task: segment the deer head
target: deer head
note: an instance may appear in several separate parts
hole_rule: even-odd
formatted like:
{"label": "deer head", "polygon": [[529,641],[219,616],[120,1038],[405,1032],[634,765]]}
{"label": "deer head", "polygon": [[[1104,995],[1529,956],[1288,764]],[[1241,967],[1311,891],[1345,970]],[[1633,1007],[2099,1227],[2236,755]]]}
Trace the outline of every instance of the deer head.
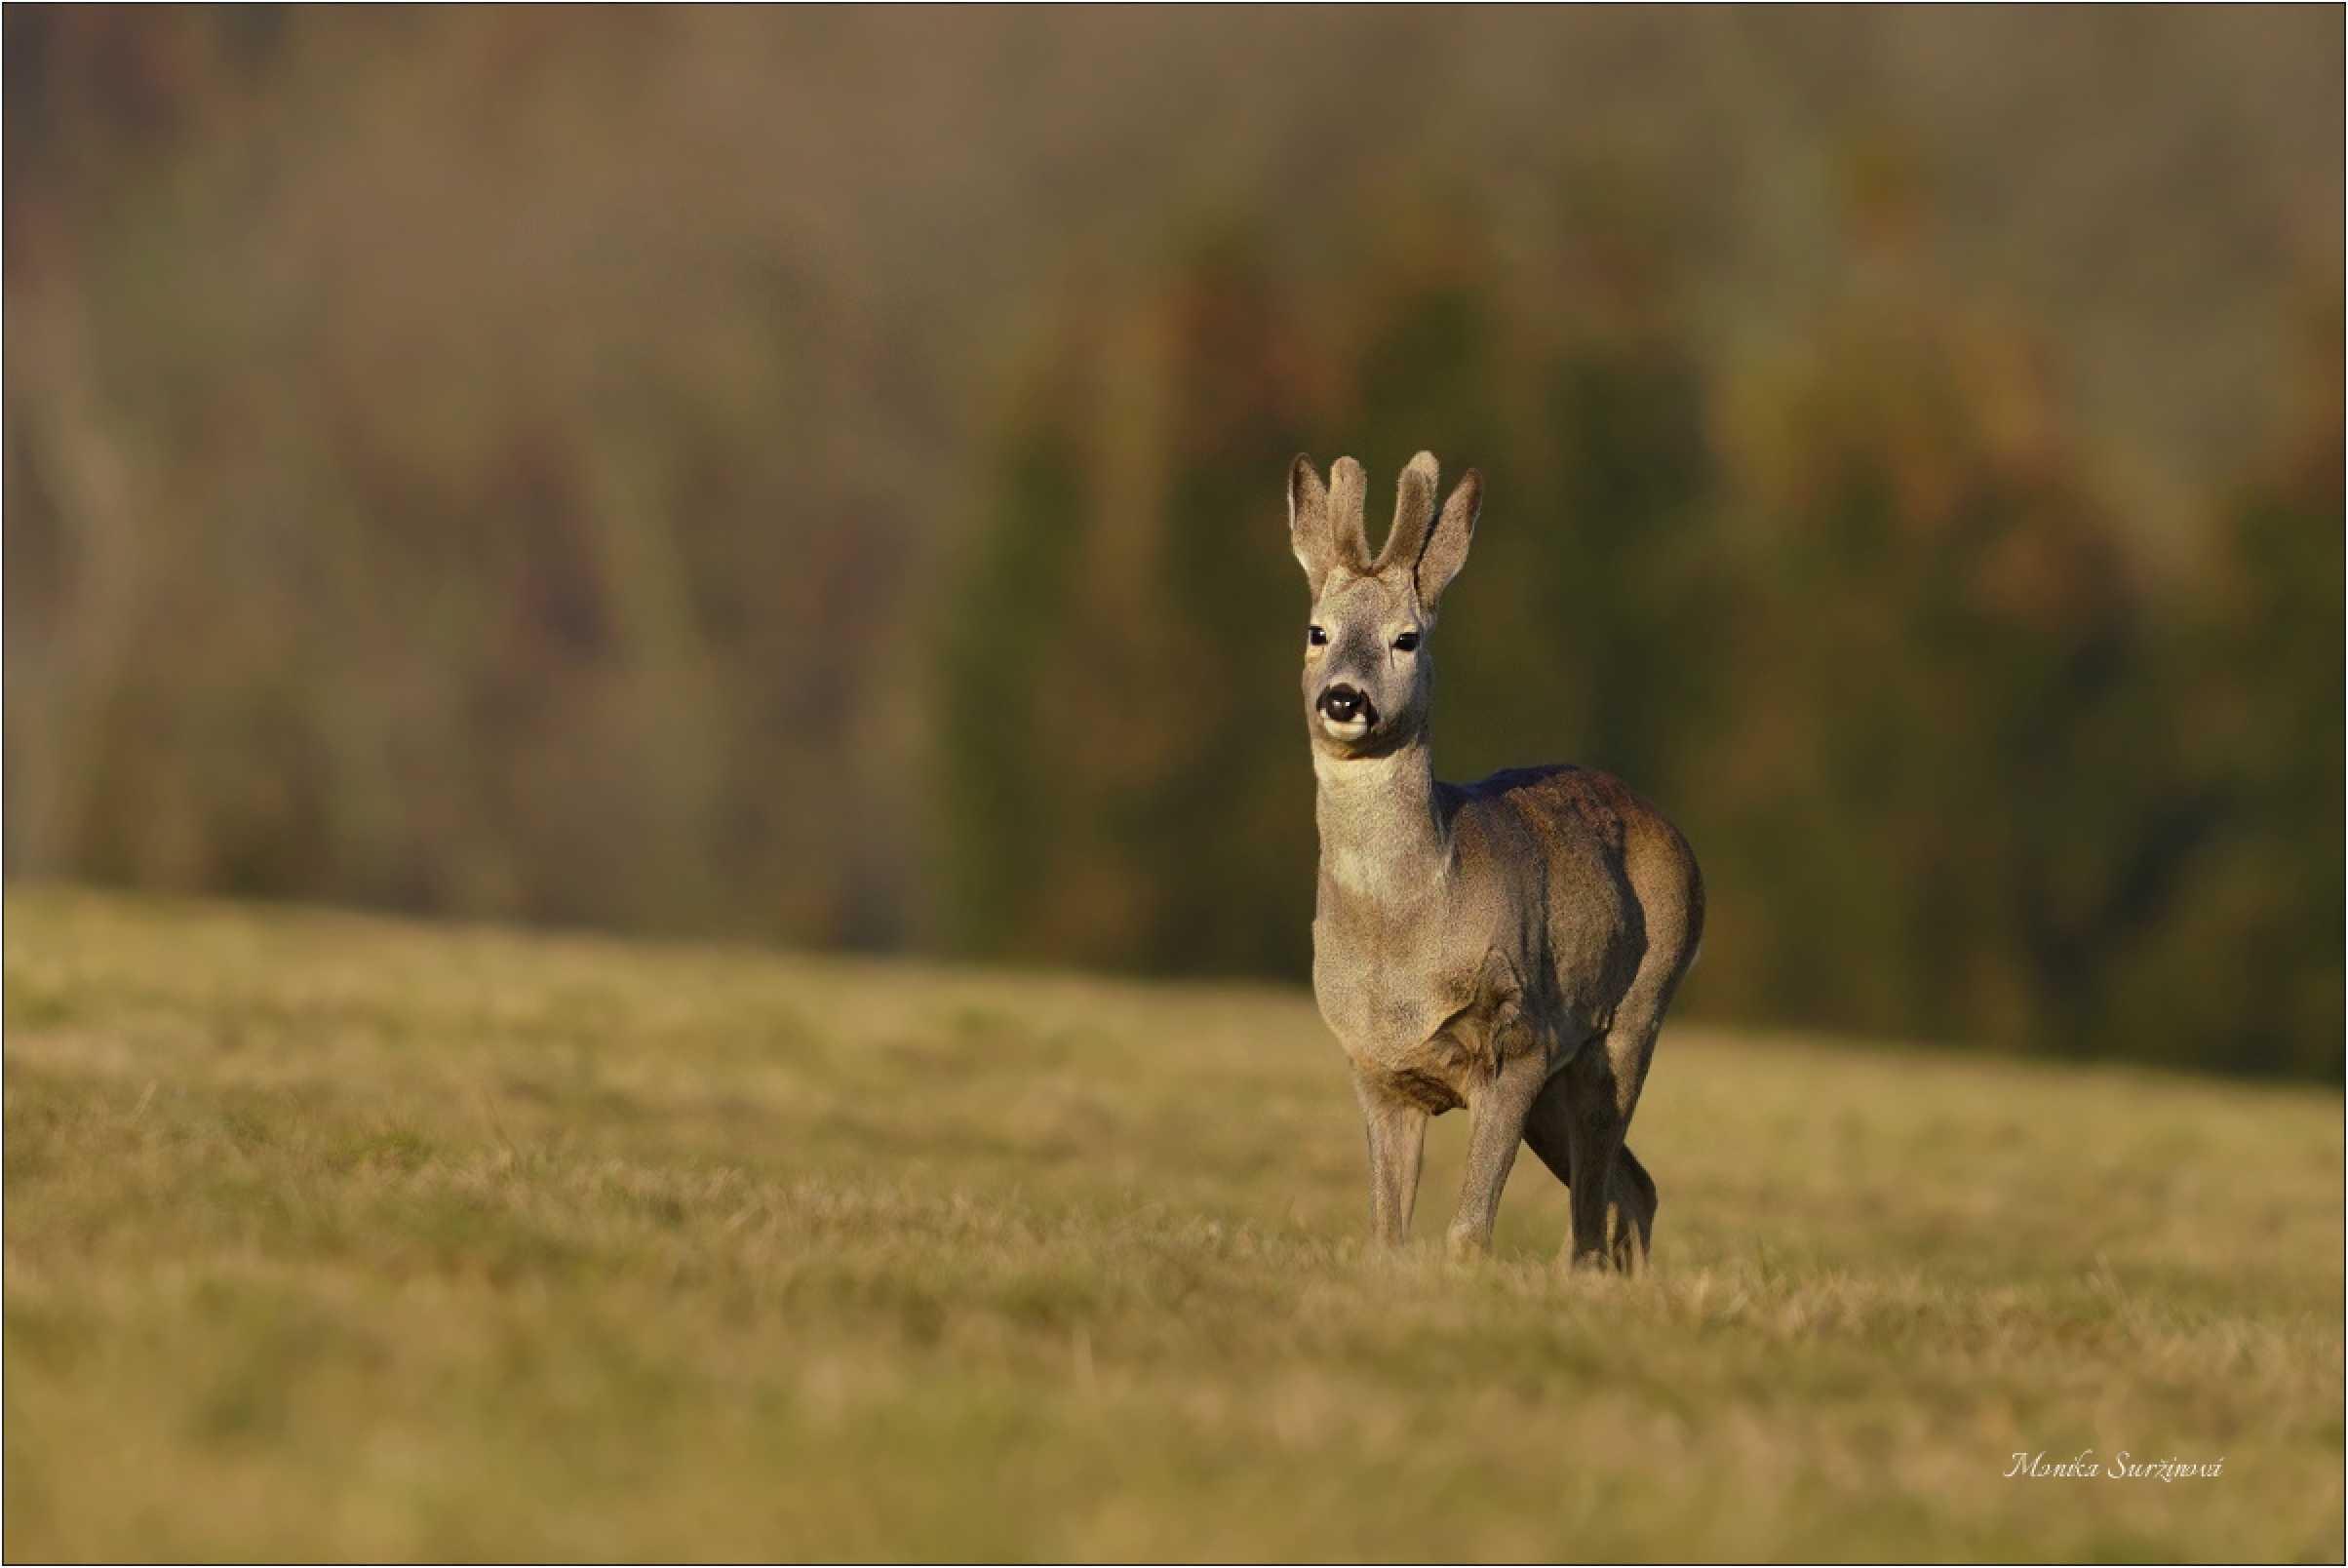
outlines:
{"label": "deer head", "polygon": [[1350,456],[1337,460],[1325,487],[1310,457],[1300,454],[1292,464],[1287,488],[1291,541],[1312,595],[1303,678],[1309,731],[1315,749],[1339,757],[1382,756],[1424,737],[1433,677],[1430,643],[1439,598],[1466,560],[1480,506],[1481,475],[1469,470],[1436,514],[1438,467],[1433,454],[1422,451],[1401,471],[1393,521],[1378,557],[1370,559],[1364,529],[1365,474]]}

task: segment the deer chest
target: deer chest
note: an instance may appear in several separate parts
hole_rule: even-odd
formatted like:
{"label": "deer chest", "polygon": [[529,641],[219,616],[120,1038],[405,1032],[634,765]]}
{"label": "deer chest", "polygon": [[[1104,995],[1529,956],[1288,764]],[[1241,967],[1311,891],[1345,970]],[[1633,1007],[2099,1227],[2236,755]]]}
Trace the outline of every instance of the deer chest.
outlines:
{"label": "deer chest", "polygon": [[1360,1076],[1433,1114],[1460,1107],[1504,1062],[1540,1045],[1520,1004],[1522,990],[1511,963],[1496,952],[1478,965],[1416,970],[1351,962],[1316,939],[1314,981],[1319,1010]]}

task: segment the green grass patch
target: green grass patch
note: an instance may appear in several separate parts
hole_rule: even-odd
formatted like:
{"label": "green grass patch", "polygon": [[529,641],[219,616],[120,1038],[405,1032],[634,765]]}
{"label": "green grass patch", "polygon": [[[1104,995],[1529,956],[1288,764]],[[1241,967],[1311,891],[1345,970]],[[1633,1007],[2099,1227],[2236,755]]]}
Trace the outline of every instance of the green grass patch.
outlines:
{"label": "green grass patch", "polygon": [[[2341,1557],[2341,1105],[2334,1094],[1667,1030],[1633,1138],[1663,1193],[1655,1274],[1633,1282],[1560,1273],[1564,1196],[1534,1160],[1520,1160],[1489,1264],[1365,1257],[1360,1140],[1339,1058],[1304,997],[614,942],[21,889],[6,899],[6,1553],[13,1558],[350,1557],[2112,1558]],[[2070,1456],[2225,1460],[2222,1475],[2175,1482],[2005,1478],[2015,1451]],[[1419,1229],[1439,1236],[1465,1129],[1436,1123]]]}

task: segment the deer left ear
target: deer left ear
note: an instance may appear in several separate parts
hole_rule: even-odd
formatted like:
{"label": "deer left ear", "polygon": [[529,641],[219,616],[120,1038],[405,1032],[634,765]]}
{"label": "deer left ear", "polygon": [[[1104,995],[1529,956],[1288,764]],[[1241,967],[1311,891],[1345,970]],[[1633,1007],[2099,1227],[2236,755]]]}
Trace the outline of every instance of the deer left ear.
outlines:
{"label": "deer left ear", "polygon": [[1467,472],[1444,504],[1418,561],[1415,586],[1421,605],[1430,611],[1466,561],[1480,511],[1482,482],[1479,471],[1471,469]]}
{"label": "deer left ear", "polygon": [[1310,455],[1299,453],[1291,462],[1287,490],[1288,513],[1293,553],[1307,575],[1311,594],[1316,598],[1335,560],[1328,520],[1328,492]]}

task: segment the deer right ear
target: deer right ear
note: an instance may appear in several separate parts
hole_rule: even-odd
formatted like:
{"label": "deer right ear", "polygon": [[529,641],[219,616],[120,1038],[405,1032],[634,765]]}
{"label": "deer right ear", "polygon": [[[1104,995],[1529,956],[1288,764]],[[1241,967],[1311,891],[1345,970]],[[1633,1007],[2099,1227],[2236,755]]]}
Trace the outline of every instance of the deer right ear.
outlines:
{"label": "deer right ear", "polygon": [[1442,508],[1416,567],[1416,588],[1421,604],[1430,611],[1465,562],[1480,512],[1482,482],[1479,470],[1468,469]]}
{"label": "deer right ear", "polygon": [[1287,495],[1292,550],[1307,575],[1311,591],[1316,599],[1337,556],[1329,518],[1328,491],[1311,456],[1300,452],[1292,461],[1288,477]]}

